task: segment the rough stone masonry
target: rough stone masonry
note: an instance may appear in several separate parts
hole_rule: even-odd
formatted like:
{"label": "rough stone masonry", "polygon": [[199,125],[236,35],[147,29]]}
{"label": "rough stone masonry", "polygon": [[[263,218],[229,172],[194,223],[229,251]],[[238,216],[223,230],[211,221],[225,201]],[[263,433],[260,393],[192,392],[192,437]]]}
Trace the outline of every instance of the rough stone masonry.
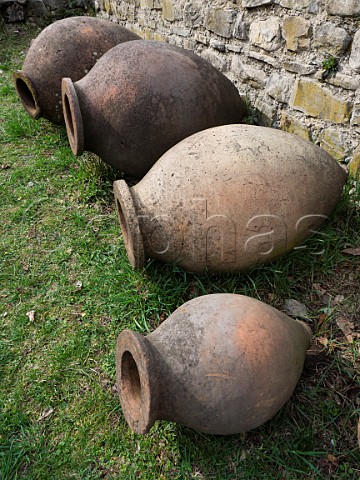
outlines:
{"label": "rough stone masonry", "polygon": [[263,125],[274,126],[298,135],[320,145],[340,162],[347,163],[352,174],[360,171],[360,0],[165,0],[96,0],[95,4],[98,15],[118,22],[146,39],[153,39],[167,42],[192,50],[208,60],[234,82],[242,95],[246,97],[255,108],[250,115]]}
{"label": "rough stone masonry", "polygon": [[91,3],[91,0],[0,0],[0,28],[3,23],[13,23],[26,21],[30,24],[36,25],[38,24],[42,25],[43,21],[48,22],[50,18],[54,20],[62,18],[65,15],[72,14],[76,8],[77,14],[82,11],[85,12]]}

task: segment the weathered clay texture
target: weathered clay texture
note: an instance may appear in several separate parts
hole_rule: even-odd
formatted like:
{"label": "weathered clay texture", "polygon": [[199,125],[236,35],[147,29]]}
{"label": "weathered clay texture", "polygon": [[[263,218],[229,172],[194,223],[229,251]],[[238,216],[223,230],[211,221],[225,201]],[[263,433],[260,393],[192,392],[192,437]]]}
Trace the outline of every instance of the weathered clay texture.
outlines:
{"label": "weathered clay texture", "polygon": [[146,258],[156,258],[165,262],[175,262],[185,269],[192,271],[240,271],[253,265],[271,261],[303,242],[320,225],[325,221],[335,206],[341,193],[347,174],[325,150],[294,135],[270,128],[245,125],[228,125],[200,132],[182,141],[164,155],[138,184],[130,189],[122,179],[113,184],[125,245],[133,267],[142,267]]}
{"label": "weathered clay texture", "polygon": [[55,123],[64,123],[61,101],[61,81],[63,77],[69,77],[75,82],[87,74],[100,57],[107,51],[116,45],[127,41],[139,39],[137,35],[123,27],[110,21],[91,17],[72,17],[55,22],[42,31],[32,44],[27,54],[21,71],[15,72],[14,77],[17,92],[27,112],[34,118],[44,117]]}
{"label": "weathered clay texture", "polygon": [[144,175],[162,154],[181,140],[194,133],[212,126],[240,122],[245,112],[245,105],[233,84],[207,61],[192,53],[178,47],[155,41],[135,41],[117,46],[105,54],[88,74],[78,82],[74,83],[69,79],[63,79],[63,95],[64,113],[69,140],[74,154],[80,154],[85,149],[97,154],[105,161],[127,174],[139,177]]}
{"label": "weathered clay texture", "polygon": [[289,399],[300,377],[311,335],[310,330],[304,323],[290,318],[272,307],[252,298],[233,294],[215,294],[196,298],[184,304],[153,332],[145,337],[126,329],[118,336],[116,356],[117,386],[125,418],[131,429],[140,434],[147,433],[157,419],[172,420],[201,432],[225,435],[243,432],[253,429],[270,419]]}

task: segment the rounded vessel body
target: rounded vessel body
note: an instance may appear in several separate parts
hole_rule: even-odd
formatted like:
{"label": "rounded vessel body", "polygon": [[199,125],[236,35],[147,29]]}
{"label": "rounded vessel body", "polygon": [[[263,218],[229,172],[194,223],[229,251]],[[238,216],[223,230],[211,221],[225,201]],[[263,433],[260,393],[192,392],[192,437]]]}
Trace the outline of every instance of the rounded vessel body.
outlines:
{"label": "rounded vessel body", "polygon": [[107,163],[132,176],[141,177],[146,173],[162,154],[181,140],[198,131],[217,125],[240,122],[244,114],[245,106],[235,86],[221,73],[205,60],[191,52],[162,42],[150,41],[135,41],[120,45],[107,52],[84,78],[75,83],[68,79],[63,80],[62,92],[65,118],[69,141],[75,155],[81,154],[83,150],[88,150],[98,155]]}
{"label": "rounded vessel body", "polygon": [[165,262],[175,262],[185,269],[198,272],[205,270],[220,272],[235,272],[244,270],[251,266],[271,261],[300,244],[324,222],[333,210],[342,192],[346,177],[346,173],[327,152],[317,146],[294,135],[270,128],[245,125],[225,125],[197,133],[179,143],[163,155],[143,179],[130,189],[123,180],[114,183],[114,192],[123,235],[129,258],[134,267],[142,267],[146,258],[155,258]]}
{"label": "rounded vessel body", "polygon": [[73,81],[77,81],[87,74],[102,55],[111,48],[120,43],[141,38],[118,24],[103,19],[82,16],[58,20],[44,29],[33,42],[26,56],[22,70],[14,73],[15,86],[19,97],[28,113],[34,118],[44,117],[56,124],[64,123],[61,101],[61,81],[63,77],[70,77]]}
{"label": "rounded vessel body", "polygon": [[289,399],[300,377],[311,335],[310,330],[304,323],[290,318],[272,307],[252,298],[233,294],[215,294],[196,298],[184,304],[153,332],[145,337],[137,333],[125,330],[119,335],[117,343],[117,385],[124,414],[129,426],[137,433],[146,433],[157,419],[171,420],[202,432],[225,435],[243,432],[253,429],[270,419]]}

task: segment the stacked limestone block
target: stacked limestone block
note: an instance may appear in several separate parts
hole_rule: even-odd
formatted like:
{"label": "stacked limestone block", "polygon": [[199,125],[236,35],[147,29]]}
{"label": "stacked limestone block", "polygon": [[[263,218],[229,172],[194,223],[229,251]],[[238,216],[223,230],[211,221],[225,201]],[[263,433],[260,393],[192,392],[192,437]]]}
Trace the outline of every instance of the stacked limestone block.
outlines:
{"label": "stacked limestone block", "polygon": [[93,0],[0,0],[0,26],[2,18],[5,23],[13,23],[26,21],[31,24],[40,24],[44,21],[48,22],[51,19],[58,19],[73,14],[75,9],[78,15],[82,10],[85,13],[93,4]]}
{"label": "stacked limestone block", "polygon": [[208,60],[234,82],[242,95],[247,96],[256,109],[254,115],[262,125],[279,127],[319,144],[340,162],[349,163],[352,173],[357,172],[360,165],[360,0],[206,0],[96,0],[96,8],[100,16],[113,19],[145,38],[165,41],[194,51]]}

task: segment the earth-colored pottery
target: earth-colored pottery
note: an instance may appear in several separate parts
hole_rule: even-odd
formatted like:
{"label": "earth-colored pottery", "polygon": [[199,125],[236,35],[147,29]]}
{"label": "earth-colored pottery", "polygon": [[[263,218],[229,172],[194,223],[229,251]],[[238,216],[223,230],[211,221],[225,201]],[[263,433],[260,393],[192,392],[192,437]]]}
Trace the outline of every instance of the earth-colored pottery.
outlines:
{"label": "earth-colored pottery", "polygon": [[342,192],[346,173],[325,150],[294,135],[270,128],[245,125],[227,125],[199,132],[181,142],[164,154],[143,179],[136,186],[129,188],[123,180],[114,182],[114,192],[124,240],[130,262],[136,268],[143,266],[146,259],[153,258],[166,262],[175,262],[185,269],[196,272],[207,270],[219,272],[235,272],[244,270],[251,266],[271,261],[299,245],[326,220],[334,208]]}
{"label": "earth-colored pottery", "polygon": [[99,18],[81,16],[68,18],[57,21],[45,28],[32,43],[24,62],[22,70],[14,73],[15,86],[19,97],[26,111],[34,118],[44,117],[55,123],[64,123],[61,102],[61,81],[63,77],[70,77],[73,81],[77,81],[87,74],[101,56],[115,45],[132,40],[138,40],[140,37],[118,24]]}
{"label": "earth-colored pottery", "polygon": [[178,142],[191,134],[209,127],[229,123],[237,123],[241,121],[245,110],[245,106],[235,86],[221,73],[205,60],[191,52],[169,44],[153,41],[136,41],[116,46],[104,55],[89,73],[81,80],[75,83],[68,79],[63,79],[62,93],[64,113],[70,145],[75,155],[81,154],[85,150],[91,151],[116,168],[132,176],[139,177],[143,176],[161,155]]}
{"label": "earth-colored pottery", "polygon": [[302,322],[294,320],[272,307],[252,298],[233,294],[215,294],[196,298],[184,304],[153,332],[145,337],[135,332],[125,330],[118,337],[116,355],[117,386],[125,418],[132,430],[142,434],[147,433],[157,419],[174,421],[202,432],[225,435],[243,432],[253,429],[270,419],[290,398],[300,377],[311,336],[310,329]]}

